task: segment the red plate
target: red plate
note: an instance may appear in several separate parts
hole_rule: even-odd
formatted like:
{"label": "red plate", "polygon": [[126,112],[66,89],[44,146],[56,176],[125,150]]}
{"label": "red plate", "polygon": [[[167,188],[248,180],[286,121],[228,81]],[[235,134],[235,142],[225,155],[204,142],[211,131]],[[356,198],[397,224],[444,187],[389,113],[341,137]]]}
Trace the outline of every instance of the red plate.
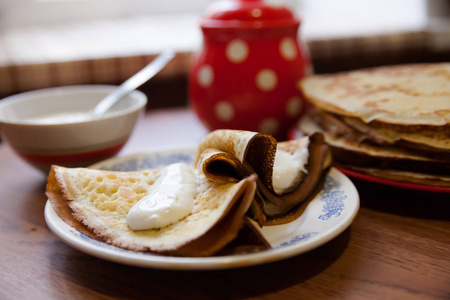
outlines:
{"label": "red plate", "polygon": [[399,187],[411,189],[428,191],[439,192],[443,192],[450,193],[450,187],[433,186],[429,185],[411,183],[407,182],[391,180],[383,178],[373,176],[353,171],[345,169],[341,167],[335,167],[339,170],[350,177],[381,184]]}

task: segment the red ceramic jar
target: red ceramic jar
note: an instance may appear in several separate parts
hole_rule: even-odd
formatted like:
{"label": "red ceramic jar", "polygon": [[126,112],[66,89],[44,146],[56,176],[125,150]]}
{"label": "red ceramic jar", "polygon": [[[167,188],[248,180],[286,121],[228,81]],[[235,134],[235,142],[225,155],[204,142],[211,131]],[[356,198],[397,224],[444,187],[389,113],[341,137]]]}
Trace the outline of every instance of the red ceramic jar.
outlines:
{"label": "red ceramic jar", "polygon": [[189,89],[191,105],[201,121],[209,129],[241,129],[269,133],[280,139],[284,139],[290,126],[299,118],[303,110],[304,102],[297,87],[298,83],[311,69],[308,55],[298,38],[298,30],[300,22],[287,7],[266,5],[260,0],[233,1],[219,2],[208,10],[200,24],[203,34],[203,48],[194,57],[190,72]]}

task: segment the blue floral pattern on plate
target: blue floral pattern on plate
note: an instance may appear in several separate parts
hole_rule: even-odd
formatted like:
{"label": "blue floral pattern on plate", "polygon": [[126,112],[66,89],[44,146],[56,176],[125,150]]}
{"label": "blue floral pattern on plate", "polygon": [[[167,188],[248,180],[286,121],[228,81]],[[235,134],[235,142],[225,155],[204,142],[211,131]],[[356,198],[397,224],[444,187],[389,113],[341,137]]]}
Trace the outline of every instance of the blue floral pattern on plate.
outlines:
{"label": "blue floral pattern on plate", "polygon": [[340,182],[329,176],[327,176],[324,185],[323,189],[321,193],[320,200],[325,202],[322,211],[326,214],[321,214],[318,218],[322,220],[329,220],[332,216],[336,217],[340,215],[345,206],[344,201],[347,197],[344,191],[337,189],[341,186]]}
{"label": "blue floral pattern on plate", "polygon": [[298,243],[307,240],[313,236],[314,236],[319,233],[317,232],[310,232],[300,235],[296,235],[293,237],[288,241],[280,244],[280,247],[290,246]]}

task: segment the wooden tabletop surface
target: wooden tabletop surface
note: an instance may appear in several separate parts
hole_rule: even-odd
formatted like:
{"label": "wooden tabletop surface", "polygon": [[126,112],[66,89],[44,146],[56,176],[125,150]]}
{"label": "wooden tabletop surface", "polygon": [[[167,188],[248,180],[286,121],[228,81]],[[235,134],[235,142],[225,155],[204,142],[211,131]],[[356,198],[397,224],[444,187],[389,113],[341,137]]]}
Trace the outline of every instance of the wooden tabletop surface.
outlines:
{"label": "wooden tabletop surface", "polygon": [[[352,179],[360,194],[361,207],[356,218],[350,227],[330,242],[304,254],[277,262],[245,268],[207,271],[180,271],[139,268],[103,260],[83,253],[62,242],[47,226],[44,217],[46,176],[22,162],[4,142],[0,148],[0,299],[237,299],[450,299],[450,194],[409,190],[379,185]],[[206,132],[187,108],[150,111],[140,120],[134,133],[120,155],[198,143]]]}

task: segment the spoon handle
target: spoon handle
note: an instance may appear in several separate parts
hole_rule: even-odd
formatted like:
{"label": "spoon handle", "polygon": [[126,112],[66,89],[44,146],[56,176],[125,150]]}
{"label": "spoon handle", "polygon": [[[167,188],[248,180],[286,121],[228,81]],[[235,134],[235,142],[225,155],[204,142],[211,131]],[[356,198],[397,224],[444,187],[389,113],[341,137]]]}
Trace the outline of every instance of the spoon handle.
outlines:
{"label": "spoon handle", "polygon": [[175,55],[174,51],[168,50],[162,53],[141,70],[121,84],[116,90],[108,95],[100,101],[92,111],[92,115],[94,119],[98,119],[106,112],[119,100],[146,82],[164,68],[168,63]]}

